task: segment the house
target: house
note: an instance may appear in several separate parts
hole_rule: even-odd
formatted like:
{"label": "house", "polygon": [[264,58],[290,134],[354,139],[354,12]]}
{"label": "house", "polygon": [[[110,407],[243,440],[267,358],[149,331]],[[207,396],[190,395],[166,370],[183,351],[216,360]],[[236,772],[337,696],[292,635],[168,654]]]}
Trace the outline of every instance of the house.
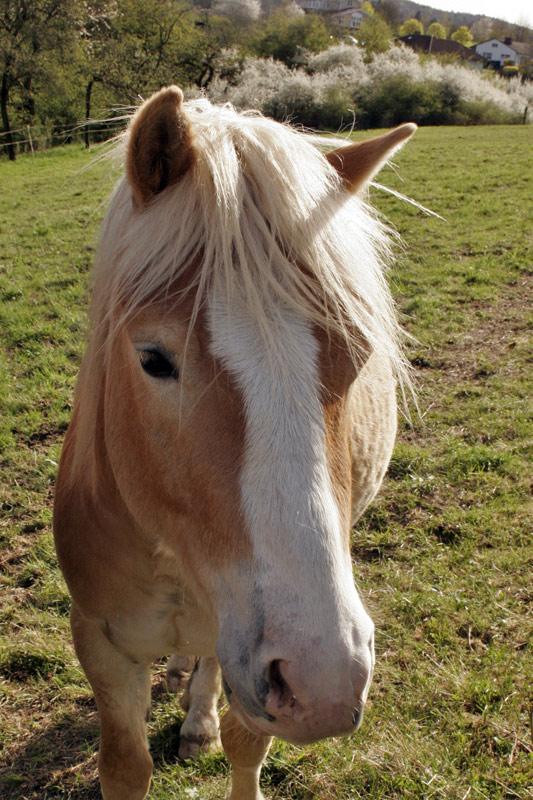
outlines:
{"label": "house", "polygon": [[451,39],[442,39],[429,35],[415,33],[402,37],[398,37],[398,41],[402,42],[409,47],[418,52],[436,55],[449,55],[454,56],[466,62],[470,65],[480,70],[483,68],[485,62],[483,57],[475,52],[471,49]]}
{"label": "house", "polygon": [[342,27],[354,30],[358,29],[364,19],[368,18],[369,14],[359,7],[362,0],[298,0],[298,4],[307,12],[321,13],[328,14],[332,20]]}
{"label": "house", "polygon": [[331,10],[330,5],[331,5],[330,0],[299,0],[299,4],[305,11],[309,11],[321,13],[322,12],[328,12]]}
{"label": "house", "polygon": [[331,17],[339,26],[353,30],[358,30],[364,20],[371,16],[364,10],[353,6],[353,0],[346,0],[346,2],[339,2],[340,7],[338,11],[334,11],[331,15]]}
{"label": "house", "polygon": [[476,45],[473,48],[477,54],[483,57],[488,65],[494,68],[499,68],[503,67],[506,61],[518,67],[522,66],[533,59],[533,46],[525,43],[514,41],[508,37],[502,41],[496,38],[492,38]]}

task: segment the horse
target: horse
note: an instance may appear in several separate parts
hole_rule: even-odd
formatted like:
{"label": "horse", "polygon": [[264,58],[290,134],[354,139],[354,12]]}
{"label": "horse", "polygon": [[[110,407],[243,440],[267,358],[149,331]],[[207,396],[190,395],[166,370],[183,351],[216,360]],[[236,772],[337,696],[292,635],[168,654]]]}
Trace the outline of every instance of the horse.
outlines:
{"label": "horse", "polygon": [[[54,529],[58,559],[72,597],[71,626],[76,653],[94,692],[100,720],[99,777],[104,800],[140,800],[148,795],[153,765],[147,742],[151,663],[167,655],[169,685],[182,683],[186,670],[195,664],[182,704],[188,711],[181,729],[180,758],[223,747],[232,767],[231,800],[260,800],[259,774],[274,735],[296,744],[350,734],[360,725],[374,667],[374,628],[355,587],[350,552],[350,528],[376,494],[388,466],[396,431],[396,389],[410,379],[397,318],[384,273],[392,252],[390,231],[366,202],[366,191],[374,175],[417,128],[411,122],[371,139],[323,150],[328,140],[250,112],[212,106],[207,99],[184,101],[182,90],[172,86],[160,90],[136,109],[118,146],[126,166],[102,225],[94,272],[88,343],[79,373],[72,418],[63,447],[56,485]],[[223,687],[229,706],[219,726],[216,706]]]}

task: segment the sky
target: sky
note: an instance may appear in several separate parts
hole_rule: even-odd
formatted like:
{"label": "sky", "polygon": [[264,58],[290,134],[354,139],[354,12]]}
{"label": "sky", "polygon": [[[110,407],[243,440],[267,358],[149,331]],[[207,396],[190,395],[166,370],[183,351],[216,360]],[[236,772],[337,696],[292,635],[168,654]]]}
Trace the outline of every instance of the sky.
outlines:
{"label": "sky", "polygon": [[[503,19],[512,23],[528,20],[530,27],[533,27],[533,4],[532,0],[491,0],[427,0],[426,4],[430,6],[441,10],[477,14]],[[416,0],[419,2],[424,2],[424,0]]]}

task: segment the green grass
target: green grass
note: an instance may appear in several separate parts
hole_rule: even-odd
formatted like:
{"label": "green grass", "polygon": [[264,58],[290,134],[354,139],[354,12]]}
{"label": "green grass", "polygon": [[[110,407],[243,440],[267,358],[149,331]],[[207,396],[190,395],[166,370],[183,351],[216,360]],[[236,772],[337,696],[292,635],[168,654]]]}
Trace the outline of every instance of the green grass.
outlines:
{"label": "green grass", "polygon": [[[531,734],[533,663],[531,652],[533,573],[531,478],[531,291],[533,262],[531,176],[533,133],[529,127],[423,128],[397,157],[398,174],[387,168],[379,179],[444,216],[445,223],[374,189],[371,199],[400,232],[405,246],[390,276],[405,327],[412,336],[407,349],[417,380],[420,415],[401,420],[398,442],[384,488],[353,533],[353,551],[360,590],[377,625],[377,667],[365,723],[354,737],[298,748],[276,741],[263,773],[263,787],[269,800],[299,800],[345,798],[376,800],[505,800],[533,797],[533,745]],[[91,262],[97,229],[114,177],[104,162],[83,170],[91,158],[79,147],[71,147],[0,163],[0,439],[1,481],[0,794],[4,799],[98,798],[95,756],[99,728],[91,693],[71,647],[68,620],[69,598],[55,559],[50,526],[54,479],[62,441],[72,408],[72,394],[83,345]],[[155,765],[152,798],[221,798],[228,787],[228,768],[222,755],[205,757],[195,764],[180,765],[176,756],[182,712],[165,690],[162,664],[154,667],[153,710],[150,732]]]}

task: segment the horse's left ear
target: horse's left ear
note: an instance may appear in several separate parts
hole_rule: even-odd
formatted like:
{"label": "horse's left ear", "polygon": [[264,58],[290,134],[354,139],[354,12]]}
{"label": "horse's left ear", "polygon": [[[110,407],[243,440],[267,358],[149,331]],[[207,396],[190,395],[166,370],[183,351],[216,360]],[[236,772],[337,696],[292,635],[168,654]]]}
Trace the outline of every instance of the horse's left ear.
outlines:
{"label": "horse's left ear", "polygon": [[178,181],[191,165],[194,155],[190,123],[182,107],[183,93],[176,85],[162,89],[155,94],[138,109],[130,123],[126,162],[126,174],[132,190],[134,205],[141,208],[157,194]]}
{"label": "horse's left ear", "polygon": [[375,175],[392,155],[397,150],[412,136],[417,129],[417,125],[413,123],[405,123],[384,134],[331,151],[325,155],[327,159],[340,175],[346,188],[355,193],[365,188]]}

